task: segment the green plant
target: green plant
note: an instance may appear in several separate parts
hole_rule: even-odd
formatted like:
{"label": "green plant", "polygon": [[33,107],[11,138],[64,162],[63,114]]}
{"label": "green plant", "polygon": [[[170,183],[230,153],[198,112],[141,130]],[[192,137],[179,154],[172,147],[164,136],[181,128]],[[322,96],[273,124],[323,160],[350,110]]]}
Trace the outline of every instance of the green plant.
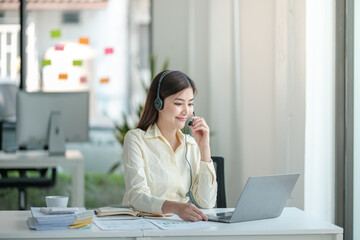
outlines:
{"label": "green plant", "polygon": [[[135,125],[131,125],[129,122],[125,113],[122,114],[122,123],[120,124],[115,123],[115,133],[114,133],[116,138],[122,146],[123,146],[126,133],[130,130],[136,127],[136,125],[140,118],[144,105],[145,104],[140,104],[135,108],[137,118],[136,123]],[[150,63],[151,81],[156,76],[157,72],[157,68],[156,63],[157,61],[156,56],[151,56],[150,59]],[[149,85],[150,85],[148,80],[142,80],[142,85],[145,93],[149,92],[148,91]],[[109,171],[109,173],[113,173],[114,171],[120,167],[121,163],[120,161],[112,165]],[[169,60],[167,58],[164,62],[160,71],[162,71],[168,69],[169,64]]]}

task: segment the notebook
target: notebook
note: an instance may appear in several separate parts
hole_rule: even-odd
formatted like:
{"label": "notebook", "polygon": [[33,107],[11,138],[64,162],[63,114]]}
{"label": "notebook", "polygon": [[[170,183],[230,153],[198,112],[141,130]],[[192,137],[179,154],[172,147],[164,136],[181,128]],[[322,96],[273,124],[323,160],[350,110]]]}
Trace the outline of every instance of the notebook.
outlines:
{"label": "notebook", "polygon": [[275,218],[280,216],[296,183],[300,175],[301,174],[280,174],[282,175],[259,176],[249,177],[236,206],[235,210],[231,212],[227,212],[212,214],[207,214],[209,221],[215,221],[228,223],[248,221],[272,218]]}

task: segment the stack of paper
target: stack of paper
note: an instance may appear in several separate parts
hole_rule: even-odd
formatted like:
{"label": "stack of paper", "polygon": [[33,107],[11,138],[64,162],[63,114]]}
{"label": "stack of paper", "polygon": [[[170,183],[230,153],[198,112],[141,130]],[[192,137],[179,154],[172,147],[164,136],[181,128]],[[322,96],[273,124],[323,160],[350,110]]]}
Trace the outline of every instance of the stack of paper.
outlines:
{"label": "stack of paper", "polygon": [[62,230],[76,228],[90,228],[91,226],[94,215],[94,212],[91,210],[88,211],[84,208],[77,208],[72,211],[65,211],[64,209],[58,210],[57,209],[53,210],[45,210],[41,208],[37,207],[32,207],[31,209],[32,217],[27,218],[27,223],[30,229],[41,230]]}

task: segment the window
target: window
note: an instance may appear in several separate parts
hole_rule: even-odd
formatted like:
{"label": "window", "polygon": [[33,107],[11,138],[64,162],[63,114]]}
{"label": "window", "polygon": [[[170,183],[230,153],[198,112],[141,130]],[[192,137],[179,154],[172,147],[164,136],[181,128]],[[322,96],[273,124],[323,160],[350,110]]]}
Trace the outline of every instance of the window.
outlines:
{"label": "window", "polygon": [[[128,115],[134,114],[137,109],[131,107],[143,101],[145,93],[142,88],[142,81],[150,81],[150,67],[148,62],[150,57],[150,0],[71,0],[63,1],[45,0],[41,1],[33,0],[27,0],[26,14],[26,78],[25,87],[27,91],[90,91],[90,144],[70,144],[69,148],[76,148],[82,150],[87,163],[86,170],[107,172],[113,162],[119,161],[121,149],[113,134],[114,122],[122,122],[123,114]],[[20,0],[6,0],[0,2],[0,83],[10,82],[19,86],[20,76]],[[103,159],[100,167],[97,163],[99,157]]]}
{"label": "window", "polygon": [[[130,113],[129,102],[132,98],[134,85],[142,79],[142,75],[149,72],[149,52],[150,0],[123,1],[113,0],[54,1],[50,0],[40,1],[28,0],[26,15],[26,54],[27,61],[25,86],[27,91],[89,91],[91,96],[91,104],[90,116],[92,125],[111,126],[114,121],[120,121],[123,112]],[[0,2],[1,19],[0,32],[0,81],[12,81],[18,83],[20,78],[19,25],[19,1],[9,0]]]}

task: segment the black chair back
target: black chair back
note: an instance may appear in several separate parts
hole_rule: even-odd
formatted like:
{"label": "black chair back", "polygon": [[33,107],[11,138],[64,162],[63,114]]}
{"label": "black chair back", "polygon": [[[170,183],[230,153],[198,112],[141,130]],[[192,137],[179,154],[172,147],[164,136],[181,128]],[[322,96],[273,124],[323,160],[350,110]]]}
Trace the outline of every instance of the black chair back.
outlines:
{"label": "black chair back", "polygon": [[213,160],[216,172],[217,178],[218,187],[217,196],[217,200],[216,207],[219,208],[226,208],[227,206],[226,202],[225,183],[225,177],[224,162],[224,158],[222,157],[216,156],[212,156],[212,160]]}

